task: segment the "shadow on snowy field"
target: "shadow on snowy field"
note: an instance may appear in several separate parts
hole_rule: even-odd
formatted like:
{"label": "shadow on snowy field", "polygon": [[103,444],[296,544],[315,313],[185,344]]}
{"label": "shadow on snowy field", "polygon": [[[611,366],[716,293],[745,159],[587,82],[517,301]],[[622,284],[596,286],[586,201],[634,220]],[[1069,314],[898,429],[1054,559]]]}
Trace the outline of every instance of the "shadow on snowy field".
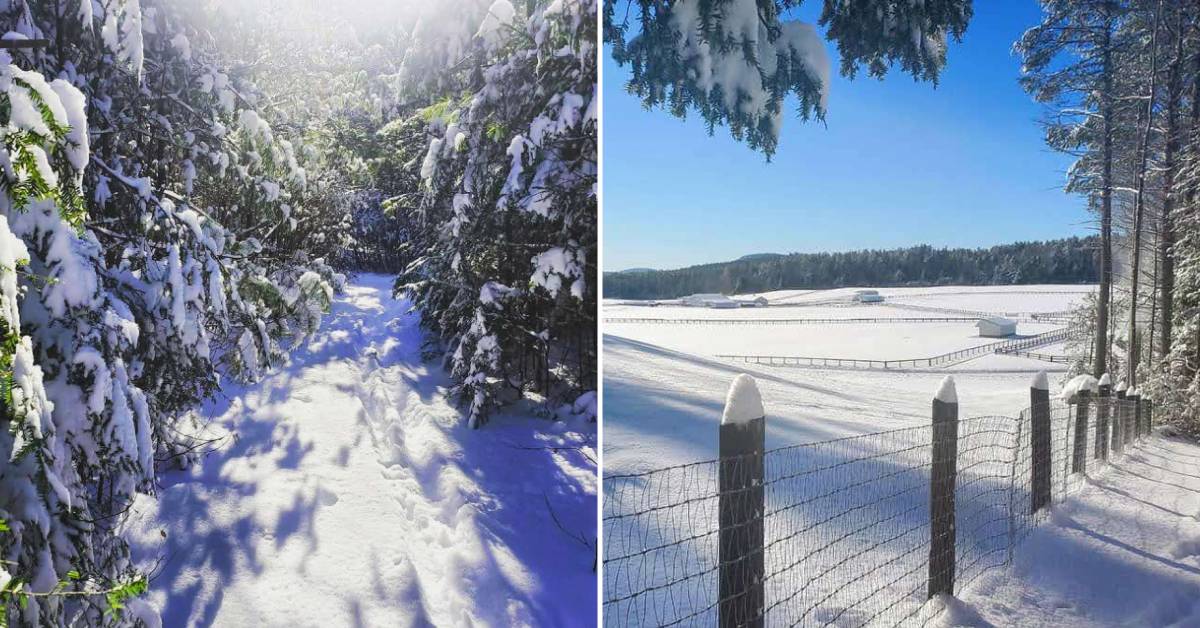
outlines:
{"label": "shadow on snowy field", "polygon": [[198,570],[224,578],[231,578],[236,571],[248,570],[261,574],[263,567],[257,545],[261,539],[272,540],[277,547],[294,535],[304,535],[310,547],[317,547],[312,531],[312,519],[319,504],[319,496],[296,491],[289,506],[282,510],[272,524],[265,525],[249,510],[240,512],[225,507],[231,499],[253,501],[258,489],[256,481],[239,470],[227,472],[226,467],[232,461],[255,457],[272,457],[280,468],[298,469],[312,451],[311,444],[302,443],[281,416],[234,410],[238,417],[235,432],[230,433],[230,444],[201,458],[191,469],[162,474],[157,511],[175,514],[164,521],[146,523],[161,526],[162,541],[148,553],[135,546],[134,558],[143,563],[164,560],[151,585],[169,591],[161,610],[166,626],[212,625],[223,599],[221,587],[209,591],[204,581],[190,576],[189,572]]}
{"label": "shadow on snowy field", "polygon": [[[905,413],[889,411],[880,401],[814,382],[811,372],[808,380],[764,367],[732,363],[675,351],[664,347],[612,335],[605,335],[603,348],[606,357],[604,397],[605,407],[606,455],[623,449],[664,448],[680,452],[670,459],[682,462],[714,458],[717,450],[717,424],[723,410],[725,391],[736,374],[749,373],[756,378],[767,405],[767,446],[777,447],[881,430],[881,422],[875,419],[882,409],[893,421],[910,419]],[[637,456],[627,465],[615,465],[606,457],[605,473],[624,472],[661,465],[661,456]],[[614,376],[614,364],[629,365],[629,371]],[[827,420],[836,415],[837,421]]]}

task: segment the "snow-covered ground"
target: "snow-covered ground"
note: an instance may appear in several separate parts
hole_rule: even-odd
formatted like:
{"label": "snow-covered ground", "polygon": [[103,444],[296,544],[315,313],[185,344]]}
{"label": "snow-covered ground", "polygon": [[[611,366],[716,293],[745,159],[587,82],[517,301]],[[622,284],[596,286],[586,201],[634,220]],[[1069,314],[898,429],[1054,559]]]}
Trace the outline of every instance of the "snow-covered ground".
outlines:
{"label": "snow-covered ground", "polygon": [[1016,553],[1013,568],[988,573],[958,594],[965,608],[955,610],[961,625],[1089,627],[1095,626],[1200,627],[1200,472],[1200,446],[1169,437],[1154,437],[1138,445],[1089,478],[1085,487],[1054,509],[1050,520],[1035,529]]}
{"label": "snow-covered ground", "polygon": [[[604,343],[604,475],[636,473],[716,458],[719,424],[729,385],[741,372],[753,375],[764,400],[768,449],[929,424],[931,401],[947,373],[956,378],[960,417],[1015,416],[1030,404],[1030,384],[1039,370],[1049,371],[1052,397],[1062,388],[1065,366],[1016,356],[988,355],[942,369],[898,371],[772,367],[738,363],[712,357],[729,343],[767,354],[892,356],[902,347],[924,347],[918,355],[971,346],[976,340],[955,325],[905,324],[798,326],[624,324],[606,324]],[[1088,479],[1016,548],[1014,567],[991,570],[962,590],[952,612],[942,616],[944,625],[1047,626],[1200,626],[1200,472],[1200,446],[1155,435],[1104,465],[1091,466]],[[1042,295],[1012,294],[1013,308],[1031,312],[1063,310],[1072,303],[1047,286]],[[942,288],[944,294],[929,298],[944,307],[970,309],[986,304],[979,290]],[[681,533],[674,538],[692,538],[708,529],[700,522]],[[1033,348],[1036,353],[1062,354],[1062,345]],[[735,318],[748,310],[730,310],[718,313]],[[822,299],[821,293],[806,293],[792,298]],[[1080,298],[1088,287],[1066,287]]]}
{"label": "snow-covered ground", "polygon": [[596,427],[580,417],[559,423],[537,418],[528,406],[496,417],[482,430],[469,430],[461,413],[444,397],[448,381],[439,368],[420,359],[421,332],[406,303],[390,298],[390,277],[365,275],[352,282],[310,345],[260,383],[230,388],[200,411],[213,433],[227,439],[191,469],[166,474],[157,500],[140,501],[129,526],[137,560],[153,573],[149,601],[163,611],[164,626],[586,626],[595,624]]}

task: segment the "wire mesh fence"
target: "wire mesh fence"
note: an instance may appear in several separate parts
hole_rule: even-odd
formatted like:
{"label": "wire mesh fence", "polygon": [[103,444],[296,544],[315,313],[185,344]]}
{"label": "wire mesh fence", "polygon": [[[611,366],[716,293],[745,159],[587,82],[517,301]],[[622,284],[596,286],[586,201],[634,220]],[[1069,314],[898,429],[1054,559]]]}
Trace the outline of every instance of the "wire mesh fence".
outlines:
{"label": "wire mesh fence", "polygon": [[[1107,442],[1128,442],[1150,431],[1136,400],[1084,397],[1071,404],[1057,400],[1031,406],[1016,416],[985,416],[773,449],[604,479],[604,621],[607,626],[719,625],[724,626],[880,626],[923,625],[939,611],[927,602],[933,593],[965,586],[987,571],[1012,561],[1013,551],[1046,514],[1048,506],[1080,486],[1088,465],[1097,466],[1101,457],[1099,430],[1109,430]],[[1104,415],[1119,418],[1104,424]]]}

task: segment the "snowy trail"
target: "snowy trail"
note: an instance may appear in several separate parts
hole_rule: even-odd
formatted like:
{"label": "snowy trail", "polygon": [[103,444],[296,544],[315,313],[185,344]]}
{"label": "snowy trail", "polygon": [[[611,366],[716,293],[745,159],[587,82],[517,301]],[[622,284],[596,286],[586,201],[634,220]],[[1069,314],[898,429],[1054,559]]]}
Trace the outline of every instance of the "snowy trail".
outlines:
{"label": "snowy trail", "polygon": [[991,572],[959,594],[966,607],[953,623],[981,626],[1200,626],[1200,445],[1155,435],[1091,474],[1087,485],[1054,508],[1051,518],[1036,528],[1018,549],[1012,570]]}
{"label": "snowy trail", "polygon": [[555,423],[532,417],[532,410],[495,417],[484,430],[468,430],[459,411],[444,396],[447,380],[436,365],[422,363],[416,315],[406,314],[407,303],[391,300],[389,278],[365,275],[348,287],[312,344],[259,384],[224,391],[228,398],[206,406],[201,413],[215,431],[231,433],[230,443],[188,470],[166,474],[158,501],[143,499],[129,526],[136,557],[147,568],[162,559],[149,600],[162,610],[166,626],[326,626],[591,625],[595,615],[594,533],[596,510],[595,425],[580,419]]}

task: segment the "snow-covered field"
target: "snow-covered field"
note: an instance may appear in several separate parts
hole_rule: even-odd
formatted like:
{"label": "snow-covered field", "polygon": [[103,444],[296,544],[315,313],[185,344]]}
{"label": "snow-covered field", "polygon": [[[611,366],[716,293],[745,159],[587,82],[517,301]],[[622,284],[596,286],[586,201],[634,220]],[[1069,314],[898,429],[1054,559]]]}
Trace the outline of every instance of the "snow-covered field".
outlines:
{"label": "snow-covered field", "polygon": [[1045,313],[1066,311],[1078,303],[1082,296],[1091,292],[1090,288],[1074,291],[1072,286],[1063,292],[1025,293],[1003,292],[987,293],[939,294],[923,294],[915,296],[896,295],[891,297],[892,302],[901,304],[994,312]]}
{"label": "snow-covered field", "polygon": [[1091,285],[1022,285],[1018,286],[960,286],[876,289],[885,300],[878,304],[857,304],[853,300],[857,288],[843,288],[826,290],[788,290],[732,295],[734,299],[749,301],[757,297],[765,297],[769,304],[765,307],[718,310],[683,306],[676,300],[650,301],[608,299],[603,302],[604,317],[612,318],[633,317],[700,318],[729,317],[748,318],[858,318],[963,316],[953,310],[1031,315],[1063,312],[1078,304],[1096,289]]}
{"label": "snow-covered field", "polygon": [[1015,311],[1055,311],[1063,309],[1096,289],[1094,285],[1013,285],[1009,286],[952,286],[930,287],[895,287],[875,288],[868,286],[843,288],[827,290],[785,290],[747,295],[741,295],[735,298],[765,296],[771,304],[801,304],[850,299],[859,289],[876,289],[885,299],[906,302],[926,301],[931,305],[945,304],[949,307],[968,309],[993,309]]}
{"label": "snow-covered field", "polygon": [[[605,333],[648,344],[700,355],[755,355],[890,360],[924,358],[996,342],[996,338],[980,337],[973,322],[953,323],[904,323],[889,324],[867,323],[780,326],[766,325],[731,326],[638,324],[607,325]],[[1018,326],[1020,335],[1032,335],[1058,329],[1060,325],[1036,323],[1023,323]]]}
{"label": "snow-covered field", "polygon": [[149,600],[163,611],[164,626],[560,626],[593,625],[596,612],[594,560],[596,503],[596,425],[579,417],[558,423],[534,417],[530,407],[495,417],[483,430],[468,430],[462,415],[445,397],[448,380],[438,367],[420,360],[421,333],[407,304],[390,298],[391,278],[367,275],[352,282],[308,348],[258,384],[225,388],[225,396],[200,411],[214,435],[226,436],[222,445],[189,470],[167,473],[157,499],[140,502],[130,524],[137,560],[154,574]]}
{"label": "snow-covered field", "polygon": [[[676,350],[617,335],[619,331],[609,327],[604,338],[604,474],[634,472],[716,458],[718,426],[728,386],[738,373],[749,373],[757,379],[767,415],[767,446],[771,448],[929,423],[929,403],[947,371],[828,370],[747,365]],[[1029,405],[1029,384],[1037,370],[1031,369],[1019,372],[983,372],[953,373],[957,382],[961,416],[1012,415]],[[715,335],[733,328],[707,328]],[[1008,356],[987,356],[1015,360]]]}
{"label": "snow-covered field", "polygon": [[[927,357],[996,341],[979,337],[973,323],[882,323],[875,322],[801,325],[700,325],[648,323],[606,323],[604,349],[605,474],[712,458],[716,450],[716,424],[729,382],[736,373],[749,372],[759,379],[768,413],[768,445],[785,445],[927,423],[929,401],[942,377],[953,372],[958,382],[962,416],[1013,414],[1028,406],[1028,383],[1037,370],[1063,371],[1066,366],[1016,356],[986,355],[942,369],[921,372],[828,370],[747,365],[714,358],[717,354],[828,357],[859,359],[903,359]],[[938,288],[879,288],[889,298],[930,299],[941,307],[967,309],[993,299],[1032,313],[1065,309],[1094,289],[1089,286],[950,286]],[[645,307],[609,300],[603,306],[603,317],[698,318],[865,318],[943,316],[882,305],[742,308],[725,310],[671,306]],[[818,291],[791,290],[764,294],[771,302],[846,303],[855,288]],[[1018,335],[1030,335],[1063,327],[1059,324],[1020,322]],[[1034,351],[1061,355],[1062,344]]]}
{"label": "snow-covered field", "polygon": [[817,305],[802,307],[750,307],[735,309],[717,309],[663,304],[653,307],[617,303],[605,305],[603,312],[609,322],[627,318],[700,319],[710,320],[731,319],[779,320],[866,319],[895,318],[961,318],[967,315],[914,310],[884,305],[853,305],[848,303],[835,305]]}

